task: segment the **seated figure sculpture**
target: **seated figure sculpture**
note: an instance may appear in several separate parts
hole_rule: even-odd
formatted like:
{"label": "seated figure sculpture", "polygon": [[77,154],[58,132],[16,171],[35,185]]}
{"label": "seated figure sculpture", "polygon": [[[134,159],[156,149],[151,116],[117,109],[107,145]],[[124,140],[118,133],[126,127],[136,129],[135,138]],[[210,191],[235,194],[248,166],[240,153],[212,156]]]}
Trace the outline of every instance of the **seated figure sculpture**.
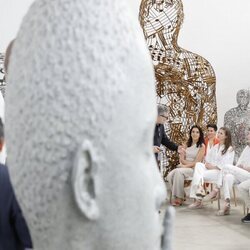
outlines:
{"label": "seated figure sculpture", "polygon": [[245,147],[247,146],[247,139],[246,141],[249,125],[250,127],[250,108],[248,107],[250,100],[250,95],[249,90],[244,89],[240,89],[237,93],[236,97],[238,105],[237,107],[233,108],[232,108],[225,113],[224,120],[224,126],[229,128],[231,132],[232,136],[232,142],[235,149],[235,163],[239,159],[240,155]]}
{"label": "seated figure sculpture", "polygon": [[[81,250],[154,250],[167,249],[168,235],[162,226],[158,212],[160,204],[165,197],[165,187],[157,169],[152,149],[152,141],[156,115],[156,109],[153,68],[138,24],[129,11],[126,0],[113,1],[105,0],[98,4],[94,1],[70,0],[39,0],[34,2],[24,19],[14,45],[10,59],[6,100],[6,132],[8,151],[8,163],[13,184],[30,228],[35,250]],[[168,226],[168,221],[164,219],[164,224]]]}

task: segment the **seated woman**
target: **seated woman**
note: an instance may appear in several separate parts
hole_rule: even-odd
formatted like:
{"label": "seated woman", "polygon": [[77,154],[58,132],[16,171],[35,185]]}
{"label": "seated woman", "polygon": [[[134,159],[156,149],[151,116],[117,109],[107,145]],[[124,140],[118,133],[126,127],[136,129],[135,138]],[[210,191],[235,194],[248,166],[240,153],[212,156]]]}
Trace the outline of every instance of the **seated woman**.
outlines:
{"label": "seated woman", "polygon": [[[197,163],[195,167],[193,178],[190,191],[190,197],[196,199],[196,202],[190,205],[189,208],[193,208],[193,209],[202,207],[202,198],[206,195],[203,187],[204,181],[208,181],[217,182],[220,174],[220,170],[227,164],[233,164],[234,155],[234,151],[232,147],[231,138],[231,134],[228,128],[223,127],[219,129],[218,136],[219,143],[214,146],[207,155],[205,163]],[[213,192],[213,200],[217,195],[218,192]]]}
{"label": "seated woman", "polygon": [[193,177],[193,169],[196,163],[203,160],[205,152],[204,138],[202,130],[199,126],[193,125],[189,132],[189,136],[188,140],[185,145],[185,152],[180,153],[180,163],[177,168],[173,170],[168,174],[167,178],[172,194],[173,199],[172,206],[178,206],[182,205],[184,197],[184,180],[189,177]]}
{"label": "seated woman", "polygon": [[[218,212],[217,215],[228,215],[230,212],[230,192],[234,184],[238,184],[248,180],[250,180],[250,131],[249,129],[247,136],[247,140],[248,144],[243,151],[236,165],[236,166],[228,164],[229,165],[225,165],[221,172],[219,176],[218,182],[217,184],[219,188],[223,186],[225,203],[224,209]],[[204,198],[204,200],[208,201],[212,199],[217,194],[218,190],[219,189],[214,189],[209,195]]]}

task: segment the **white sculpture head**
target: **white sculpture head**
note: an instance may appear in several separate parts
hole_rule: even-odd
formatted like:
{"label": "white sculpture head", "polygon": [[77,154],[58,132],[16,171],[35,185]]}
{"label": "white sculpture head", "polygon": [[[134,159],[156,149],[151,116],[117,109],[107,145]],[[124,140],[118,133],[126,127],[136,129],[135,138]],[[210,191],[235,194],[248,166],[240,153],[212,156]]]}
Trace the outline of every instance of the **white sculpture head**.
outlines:
{"label": "white sculpture head", "polygon": [[125,0],[114,1],[110,0],[99,1],[65,0],[38,0],[33,5],[24,19],[11,54],[6,95],[6,135],[8,150],[8,163],[13,184],[29,225],[36,250],[44,249],[77,250],[82,249],[123,250],[159,250],[162,228],[159,218],[158,207],[165,194],[163,184],[157,169],[152,149],[152,142],[156,116],[156,109],[153,71],[142,33],[136,19],[131,17]]}

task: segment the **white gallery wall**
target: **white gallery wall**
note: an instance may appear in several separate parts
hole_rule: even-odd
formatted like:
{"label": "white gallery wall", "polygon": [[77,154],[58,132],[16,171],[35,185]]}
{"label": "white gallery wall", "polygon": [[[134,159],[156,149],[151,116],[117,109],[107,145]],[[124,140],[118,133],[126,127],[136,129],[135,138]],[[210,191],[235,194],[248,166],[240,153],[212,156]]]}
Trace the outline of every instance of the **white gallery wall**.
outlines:
{"label": "white gallery wall", "polygon": [[[217,79],[217,95],[218,117],[218,126],[223,125],[223,117],[225,112],[231,108],[237,106],[235,94],[238,90],[242,88],[250,89],[250,19],[249,15],[250,11],[250,0],[183,0],[185,17],[179,38],[179,45],[184,48],[205,57],[212,65],[215,71]],[[4,51],[9,41],[15,37],[23,17],[33,0],[0,0],[1,11],[0,20],[0,52]],[[140,0],[128,0],[135,16],[137,16]]]}
{"label": "white gallery wall", "polygon": [[0,7],[1,5],[0,12],[1,12],[0,17],[0,52],[4,52],[6,48],[9,43],[16,35],[23,17],[27,11],[29,7],[34,0],[0,0]]}
{"label": "white gallery wall", "polygon": [[223,120],[225,112],[232,107],[237,106],[235,94],[238,90],[244,88],[250,89],[250,15],[250,1],[248,0],[183,0],[185,17],[182,29],[180,33],[179,45],[182,47],[201,55],[207,59],[212,65],[215,71],[217,80],[217,90],[218,124],[223,126]]}

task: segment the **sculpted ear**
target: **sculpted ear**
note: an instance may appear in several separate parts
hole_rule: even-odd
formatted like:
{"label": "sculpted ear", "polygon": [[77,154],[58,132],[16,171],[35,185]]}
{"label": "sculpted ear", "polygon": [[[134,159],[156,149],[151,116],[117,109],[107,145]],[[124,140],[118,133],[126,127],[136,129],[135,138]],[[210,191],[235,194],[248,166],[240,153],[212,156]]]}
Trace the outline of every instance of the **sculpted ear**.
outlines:
{"label": "sculpted ear", "polygon": [[96,158],[93,147],[89,141],[84,141],[80,146],[77,151],[75,158],[72,175],[72,184],[74,196],[77,205],[80,211],[90,220],[94,220],[98,219],[99,215],[99,209],[96,200],[96,177],[97,165],[95,160]]}

